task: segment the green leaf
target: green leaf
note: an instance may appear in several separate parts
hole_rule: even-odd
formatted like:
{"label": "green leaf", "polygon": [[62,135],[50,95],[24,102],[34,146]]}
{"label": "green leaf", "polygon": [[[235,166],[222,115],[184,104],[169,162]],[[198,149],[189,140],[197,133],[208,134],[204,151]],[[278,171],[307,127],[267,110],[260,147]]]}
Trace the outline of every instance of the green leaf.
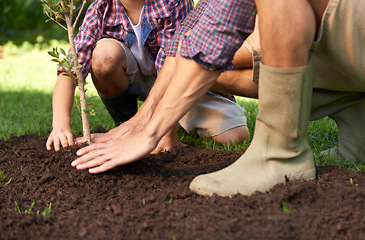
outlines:
{"label": "green leaf", "polygon": [[70,9],[75,10],[76,8],[76,6],[70,4],[67,5]]}
{"label": "green leaf", "polygon": [[56,52],[53,51],[48,51],[47,53],[52,57],[57,58],[59,57],[54,53]]}
{"label": "green leaf", "polygon": [[54,6],[55,5],[56,6],[60,5],[60,4],[62,0],[55,0]]}
{"label": "green leaf", "polygon": [[61,63],[61,67],[62,66],[68,69],[70,69],[70,66],[68,62],[66,61],[61,61],[60,65]]}
{"label": "green leaf", "polygon": [[67,55],[64,49],[60,48],[60,52],[65,56],[67,57]]}

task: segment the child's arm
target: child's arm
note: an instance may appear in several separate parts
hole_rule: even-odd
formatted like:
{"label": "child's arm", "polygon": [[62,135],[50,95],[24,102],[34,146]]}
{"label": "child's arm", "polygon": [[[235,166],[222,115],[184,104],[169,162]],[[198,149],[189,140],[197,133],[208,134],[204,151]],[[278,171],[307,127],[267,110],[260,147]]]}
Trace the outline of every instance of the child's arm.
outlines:
{"label": "child's arm", "polygon": [[74,138],[73,133],[71,127],[71,110],[73,105],[74,97],[75,85],[70,78],[62,74],[59,74],[56,83],[54,90],[53,97],[53,129],[51,133],[48,138],[46,145],[47,150],[51,150],[52,143],[54,146],[55,151],[59,151],[61,146],[64,147],[72,146],[74,143]]}

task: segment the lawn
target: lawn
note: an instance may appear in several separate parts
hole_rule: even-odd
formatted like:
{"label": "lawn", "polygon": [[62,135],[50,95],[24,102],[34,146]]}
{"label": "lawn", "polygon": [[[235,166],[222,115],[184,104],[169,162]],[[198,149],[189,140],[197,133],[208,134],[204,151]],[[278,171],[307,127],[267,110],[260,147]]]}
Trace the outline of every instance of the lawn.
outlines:
{"label": "lawn", "polygon": [[[12,134],[17,136],[28,133],[37,133],[41,136],[47,136],[52,129],[52,95],[53,89],[56,79],[56,71],[57,65],[51,59],[47,53],[54,46],[62,47],[68,49],[66,43],[54,41],[48,46],[30,45],[26,43],[19,47],[9,43],[4,46],[6,57],[0,60],[0,117],[1,121],[0,132],[0,139],[8,139]],[[92,84],[87,84],[87,96],[93,105],[94,110],[99,114],[95,117],[90,117],[91,130],[100,124],[109,130],[113,125],[113,121],[106,112],[99,98],[95,89]],[[75,135],[82,135],[81,118],[76,105],[75,104],[72,113],[72,125]],[[87,82],[92,82],[88,78]]]}

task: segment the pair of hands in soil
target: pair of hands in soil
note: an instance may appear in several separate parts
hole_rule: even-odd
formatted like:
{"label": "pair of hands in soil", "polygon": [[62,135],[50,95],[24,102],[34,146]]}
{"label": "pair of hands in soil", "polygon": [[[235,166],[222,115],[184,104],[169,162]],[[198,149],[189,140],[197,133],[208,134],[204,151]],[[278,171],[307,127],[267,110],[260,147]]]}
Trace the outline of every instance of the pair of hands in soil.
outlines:
{"label": "pair of hands in soil", "polygon": [[[107,171],[117,166],[129,163],[137,160],[149,153],[156,147],[155,143],[150,144],[145,141],[146,139],[142,130],[144,125],[132,119],[104,134],[92,134],[92,140],[93,144],[82,148],[77,151],[78,158],[70,164],[78,170],[89,169],[90,173],[95,174]],[[60,143],[64,148],[76,144],[80,144],[84,142],[83,137],[80,137],[73,141],[73,136],[72,132],[64,135],[62,139],[59,136],[56,142],[54,130],[48,139],[46,146],[48,150],[51,150],[51,146],[53,142],[56,151],[60,149]]]}

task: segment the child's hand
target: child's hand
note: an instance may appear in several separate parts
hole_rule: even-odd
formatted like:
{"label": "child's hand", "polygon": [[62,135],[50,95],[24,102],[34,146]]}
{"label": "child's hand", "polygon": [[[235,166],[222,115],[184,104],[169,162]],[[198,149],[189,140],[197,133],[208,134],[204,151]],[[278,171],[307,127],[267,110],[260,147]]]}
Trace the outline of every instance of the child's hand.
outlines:
{"label": "child's hand", "polygon": [[74,144],[74,137],[73,133],[71,129],[63,128],[59,128],[61,129],[53,129],[53,130],[49,136],[47,141],[46,146],[47,150],[51,150],[52,143],[53,143],[55,151],[59,151],[61,146],[64,148],[75,145]]}

